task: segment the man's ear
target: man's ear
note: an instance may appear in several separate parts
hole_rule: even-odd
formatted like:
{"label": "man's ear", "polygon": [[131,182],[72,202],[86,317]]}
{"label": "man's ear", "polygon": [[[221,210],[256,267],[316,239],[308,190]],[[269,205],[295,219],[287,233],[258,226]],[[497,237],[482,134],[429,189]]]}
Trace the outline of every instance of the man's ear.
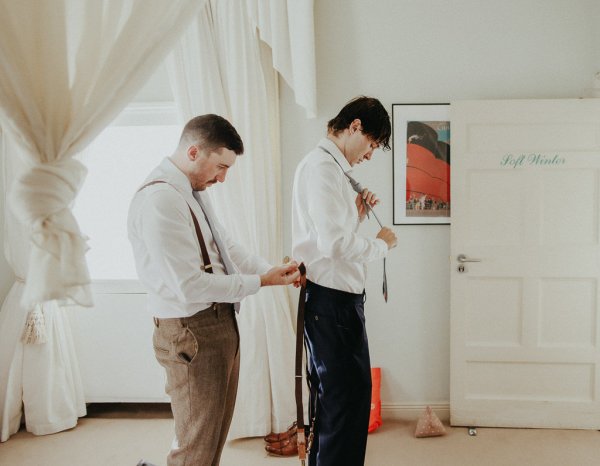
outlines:
{"label": "man's ear", "polygon": [[194,161],[197,158],[199,151],[197,147],[198,146],[193,145],[189,147],[188,146],[187,153],[188,158],[190,161]]}
{"label": "man's ear", "polygon": [[361,129],[362,123],[360,119],[356,118],[351,123],[349,127],[350,131],[351,134]]}

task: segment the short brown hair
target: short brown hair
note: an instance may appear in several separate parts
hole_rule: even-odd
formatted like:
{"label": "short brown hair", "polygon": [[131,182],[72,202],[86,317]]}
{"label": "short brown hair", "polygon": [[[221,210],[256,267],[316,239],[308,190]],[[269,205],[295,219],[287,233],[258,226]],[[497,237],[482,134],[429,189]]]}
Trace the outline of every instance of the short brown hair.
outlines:
{"label": "short brown hair", "polygon": [[243,154],[244,150],[243,142],[237,131],[229,121],[219,115],[213,114],[207,114],[192,118],[185,126],[181,134],[180,143],[184,143],[196,144],[205,149],[213,149],[226,148],[233,151],[237,156]]}

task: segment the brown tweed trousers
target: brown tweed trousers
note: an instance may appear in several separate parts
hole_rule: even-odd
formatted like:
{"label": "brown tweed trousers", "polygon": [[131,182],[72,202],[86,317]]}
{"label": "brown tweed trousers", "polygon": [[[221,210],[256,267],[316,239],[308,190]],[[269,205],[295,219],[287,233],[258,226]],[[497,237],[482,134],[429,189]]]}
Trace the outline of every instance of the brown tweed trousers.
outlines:
{"label": "brown tweed trousers", "polygon": [[239,334],[233,306],[229,304],[215,304],[209,308],[199,312],[191,317],[183,318],[155,319],[153,343],[156,358],[167,372],[166,392],[170,396],[175,428],[176,439],[168,457],[168,466],[218,466],[233,414],[239,377]]}

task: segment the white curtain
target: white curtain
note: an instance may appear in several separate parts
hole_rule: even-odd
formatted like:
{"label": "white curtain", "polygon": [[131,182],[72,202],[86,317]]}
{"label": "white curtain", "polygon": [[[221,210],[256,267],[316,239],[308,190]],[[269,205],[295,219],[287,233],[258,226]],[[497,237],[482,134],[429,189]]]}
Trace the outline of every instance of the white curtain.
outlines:
{"label": "white curtain", "polygon": [[[23,403],[28,430],[42,435],[75,426],[77,417],[85,413],[76,359],[70,339],[70,331],[57,303],[92,304],[85,256],[86,242],[69,208],[85,176],[85,168],[72,157],[84,148],[120,111],[134,95],[205,2],[201,0],[34,0],[0,0],[0,124],[11,142],[3,157],[9,159],[7,175],[11,183],[5,207],[14,217],[14,228],[9,226],[6,244],[7,256],[18,278],[0,310],[0,440],[4,441],[17,430]],[[41,344],[23,346],[20,339],[28,315],[28,328],[33,330],[33,341]]]}
{"label": "white curtain", "polygon": [[312,118],[316,116],[316,73],[314,19],[314,9],[313,0],[246,0],[248,12],[254,27],[258,29],[261,39],[271,47],[273,58],[273,65],[279,72],[294,92],[297,103],[305,108],[307,117]]}
{"label": "white curtain", "polygon": [[[47,434],[71,428],[76,424],[77,418],[86,415],[86,410],[78,364],[74,351],[68,319],[54,300],[38,306],[45,316],[47,343],[38,345],[22,344],[21,337],[27,314],[22,310],[19,303],[27,267],[29,248],[28,242],[23,240],[27,235],[28,230],[13,214],[10,209],[6,209],[4,223],[4,250],[7,261],[17,277],[17,281],[8,293],[0,313],[0,385],[1,441],[5,441],[19,429],[24,405],[28,430],[37,435]],[[11,188],[15,178],[22,174],[27,168],[23,158],[3,156],[4,194]],[[15,154],[22,149],[5,135],[3,142],[2,154]]]}
{"label": "white curtain", "polygon": [[[269,48],[259,41],[257,28],[246,6],[238,0],[210,0],[175,49],[168,62],[169,73],[183,121],[199,114],[216,113],[228,118],[240,133],[245,145],[245,154],[239,157],[226,182],[209,190],[217,212],[221,212],[221,220],[234,238],[275,264],[281,263],[283,256],[281,224],[282,220],[278,101],[277,81]],[[244,300],[238,319],[241,341],[241,369],[238,396],[229,438],[260,436],[272,431],[283,432],[295,418],[294,386],[295,315],[284,287],[269,287]]]}

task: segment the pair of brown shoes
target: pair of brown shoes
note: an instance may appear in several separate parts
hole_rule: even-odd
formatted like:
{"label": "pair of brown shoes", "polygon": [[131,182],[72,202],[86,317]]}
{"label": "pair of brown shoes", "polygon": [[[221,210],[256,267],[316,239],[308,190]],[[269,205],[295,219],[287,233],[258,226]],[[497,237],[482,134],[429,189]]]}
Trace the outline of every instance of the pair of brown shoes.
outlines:
{"label": "pair of brown shoes", "polygon": [[298,454],[297,433],[296,423],[294,422],[288,429],[287,431],[280,433],[271,433],[264,437],[265,443],[266,441],[265,449],[269,454],[277,456],[292,456]]}

